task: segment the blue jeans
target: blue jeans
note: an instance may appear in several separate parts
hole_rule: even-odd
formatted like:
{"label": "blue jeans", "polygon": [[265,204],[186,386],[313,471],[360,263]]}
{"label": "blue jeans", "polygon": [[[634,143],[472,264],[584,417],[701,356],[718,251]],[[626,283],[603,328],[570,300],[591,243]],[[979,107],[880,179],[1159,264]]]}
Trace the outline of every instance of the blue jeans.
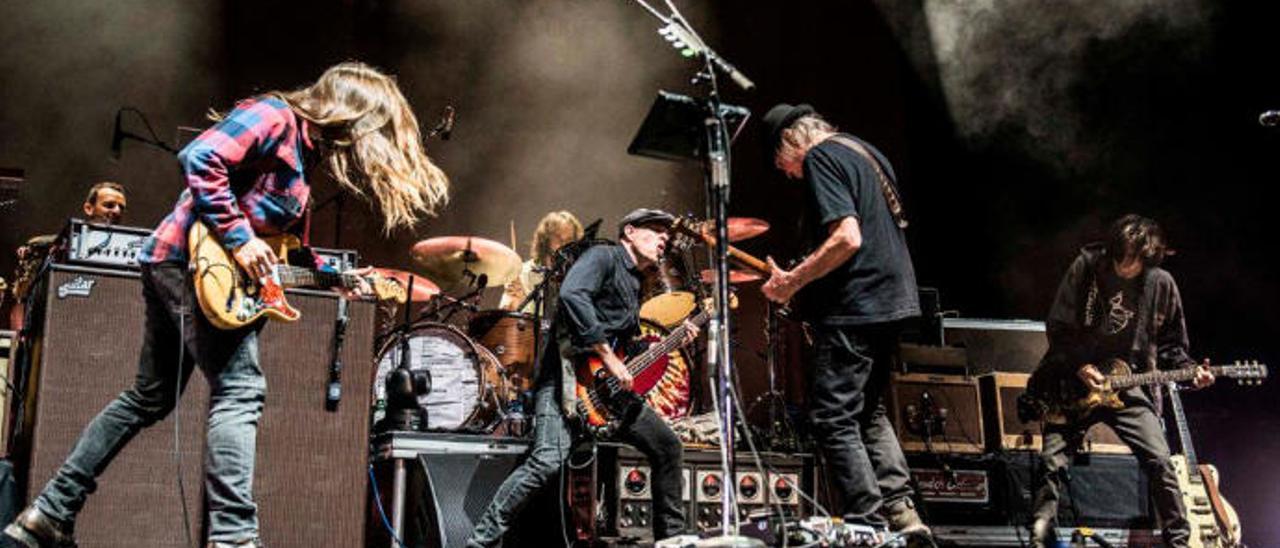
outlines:
{"label": "blue jeans", "polygon": [[[48,516],[72,524],[89,494],[97,489],[96,479],[137,432],[166,417],[175,408],[179,391],[184,391],[195,363],[200,366],[210,386],[211,396],[207,432],[205,491],[209,515],[209,541],[234,542],[258,537],[257,511],[251,492],[256,446],[257,425],[265,402],[265,379],[258,363],[258,334],[262,324],[226,332],[208,324],[194,300],[192,287],[184,265],[164,263],[142,267],[143,294],[146,302],[145,332],[135,384],[106,406],[86,427],[63,465],[33,503]],[[179,364],[180,349],[185,352]]]}
{"label": "blue jeans", "polygon": [[[536,389],[533,445],[527,460],[512,472],[496,492],[491,503],[478,521],[467,543],[467,547],[484,548],[498,545],[516,517],[533,495],[558,476],[561,466],[569,456],[572,442],[568,426],[559,406],[557,382],[544,382]],[[684,513],[681,507],[681,493],[682,444],[672,430],[646,405],[634,420],[622,425],[619,436],[645,454],[653,471],[653,525],[655,538],[660,539],[683,533],[685,529]]]}
{"label": "blue jeans", "polygon": [[845,520],[852,523],[883,527],[887,523],[879,514],[882,507],[911,496],[909,468],[892,426],[887,418],[884,398],[898,342],[898,323],[857,326],[823,326],[813,328],[814,343],[809,356],[809,417],[826,462],[830,480],[842,503],[838,510]]}

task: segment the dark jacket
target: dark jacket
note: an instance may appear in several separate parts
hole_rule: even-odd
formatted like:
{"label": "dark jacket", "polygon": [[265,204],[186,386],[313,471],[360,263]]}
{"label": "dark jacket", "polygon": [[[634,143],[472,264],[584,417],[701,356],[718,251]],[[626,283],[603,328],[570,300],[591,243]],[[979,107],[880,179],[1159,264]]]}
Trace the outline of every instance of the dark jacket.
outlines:
{"label": "dark jacket", "polygon": [[[1112,266],[1102,243],[1095,243],[1084,247],[1067,271],[1060,284],[1046,322],[1049,347],[1039,366],[1040,372],[1036,377],[1047,379],[1074,378],[1079,367],[1087,363],[1096,363],[1098,321],[1102,319],[1097,283],[1099,275]],[[1171,274],[1158,267],[1144,269],[1142,297],[1137,310],[1137,324],[1127,360],[1135,372],[1186,367],[1194,362],[1188,354],[1189,343],[1179,290]],[[1151,405],[1150,394],[1136,388],[1125,392],[1126,398]]]}

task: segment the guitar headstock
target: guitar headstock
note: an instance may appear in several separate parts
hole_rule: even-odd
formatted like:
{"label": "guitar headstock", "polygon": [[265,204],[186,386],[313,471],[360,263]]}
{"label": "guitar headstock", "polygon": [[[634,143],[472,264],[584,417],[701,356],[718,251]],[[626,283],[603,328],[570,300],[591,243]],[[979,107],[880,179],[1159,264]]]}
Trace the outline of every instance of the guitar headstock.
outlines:
{"label": "guitar headstock", "polygon": [[1268,375],[1268,369],[1266,365],[1262,364],[1255,360],[1250,361],[1237,361],[1232,365],[1227,367],[1225,372],[1226,376],[1236,379],[1241,385],[1259,385]]}
{"label": "guitar headstock", "polygon": [[402,304],[406,302],[408,298],[406,289],[397,279],[382,276],[375,273],[367,276],[366,278],[378,300],[387,301],[393,301],[398,304]]}

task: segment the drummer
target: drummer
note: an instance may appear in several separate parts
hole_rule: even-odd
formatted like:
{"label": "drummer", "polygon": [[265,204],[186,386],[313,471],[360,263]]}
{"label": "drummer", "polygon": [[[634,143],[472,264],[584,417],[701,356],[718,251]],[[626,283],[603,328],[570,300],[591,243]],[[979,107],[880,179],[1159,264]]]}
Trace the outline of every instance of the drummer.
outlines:
{"label": "drummer", "polygon": [[[531,258],[523,263],[519,275],[505,286],[499,307],[505,310],[515,310],[543,279],[545,270],[553,265],[556,252],[566,244],[580,239],[583,235],[583,228],[578,219],[570,212],[562,210],[548,213],[540,220],[534,234],[530,249]],[[534,301],[529,301],[520,312],[533,314],[534,310]]]}

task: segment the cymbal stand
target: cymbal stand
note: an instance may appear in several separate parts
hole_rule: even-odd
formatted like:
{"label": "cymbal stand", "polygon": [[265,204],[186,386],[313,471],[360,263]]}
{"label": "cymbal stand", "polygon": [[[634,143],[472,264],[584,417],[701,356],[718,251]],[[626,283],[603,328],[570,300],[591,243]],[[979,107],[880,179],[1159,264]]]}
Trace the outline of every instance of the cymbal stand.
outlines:
{"label": "cymbal stand", "polygon": [[766,311],[766,322],[764,330],[766,345],[766,369],[768,373],[768,390],[757,397],[747,409],[748,415],[761,404],[768,403],[769,438],[775,450],[793,451],[798,449],[799,443],[786,410],[786,401],[784,392],[779,385],[777,371],[777,355],[784,348],[779,334],[779,313],[775,304],[769,300]]}

